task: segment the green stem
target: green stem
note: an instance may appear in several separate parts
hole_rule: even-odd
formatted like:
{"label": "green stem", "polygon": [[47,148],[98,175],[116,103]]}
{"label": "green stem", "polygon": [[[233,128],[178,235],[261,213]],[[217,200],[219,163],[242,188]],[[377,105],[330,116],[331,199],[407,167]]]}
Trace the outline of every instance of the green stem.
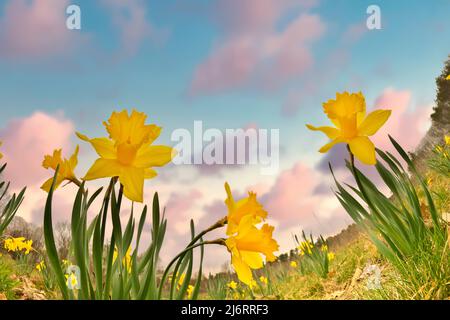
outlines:
{"label": "green stem", "polygon": [[192,245],[188,247],[173,258],[166,268],[161,279],[160,285],[159,287],[158,298],[160,301],[162,294],[162,290],[166,279],[170,269],[177,260],[189,251],[201,246],[205,245],[214,244],[221,245],[225,245],[225,239],[215,239],[217,240],[209,241],[204,241],[197,244]]}

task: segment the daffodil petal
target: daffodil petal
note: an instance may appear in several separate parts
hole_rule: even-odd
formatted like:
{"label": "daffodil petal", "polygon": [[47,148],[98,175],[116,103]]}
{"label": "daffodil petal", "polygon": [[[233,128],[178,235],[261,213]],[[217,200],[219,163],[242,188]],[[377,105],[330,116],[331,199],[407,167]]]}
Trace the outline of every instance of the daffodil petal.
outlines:
{"label": "daffodil petal", "polygon": [[91,144],[94,148],[99,156],[106,159],[113,159],[117,158],[117,152],[113,141],[107,138],[95,138],[91,139],[84,135],[79,133],[76,133],[79,138],[84,141],[91,143]]}
{"label": "daffodil petal", "polygon": [[233,255],[231,260],[232,264],[233,267],[240,281],[244,283],[244,284],[251,285],[253,278],[252,273],[250,268],[239,256]]}
{"label": "daffodil petal", "polygon": [[368,137],[356,137],[349,142],[350,150],[355,157],[363,163],[368,165],[372,165],[376,164],[375,148],[373,144]]}
{"label": "daffodil petal", "polygon": [[144,170],[144,177],[145,179],[149,179],[153,178],[157,176],[157,172],[154,170],[150,168],[148,168]]}
{"label": "daffodil petal", "polygon": [[85,177],[82,179],[87,180],[92,180],[109,177],[116,177],[121,175],[122,167],[116,160],[106,159],[101,158],[96,160],[96,161],[89,170]]}
{"label": "daffodil petal", "polygon": [[[47,192],[47,193],[50,192],[51,187],[53,183],[53,179],[55,178],[49,178],[41,187],[41,189]],[[64,181],[64,177],[60,175],[58,175],[56,179],[54,190],[56,190],[61,184]]]}
{"label": "daffodil petal", "polygon": [[263,267],[263,260],[260,253],[256,252],[245,251],[241,251],[241,257],[244,262],[252,269],[259,269]]}
{"label": "daffodil petal", "polygon": [[319,152],[324,153],[328,152],[333,146],[339,143],[345,142],[343,138],[337,138],[323,146],[319,149]]}
{"label": "daffodil petal", "polygon": [[336,139],[340,134],[340,130],[339,130],[335,128],[326,126],[318,127],[313,126],[309,124],[306,124],[307,128],[313,131],[320,131],[326,134],[328,138],[332,139]]}
{"label": "daffodil petal", "polygon": [[124,195],[129,199],[136,202],[143,202],[143,190],[144,186],[145,170],[141,168],[129,167],[124,167],[119,177],[121,183],[124,187]]}
{"label": "daffodil petal", "polygon": [[166,146],[156,146],[148,145],[140,148],[137,153],[136,158],[134,162],[134,166],[142,168],[153,167],[160,167],[165,165],[170,162],[175,154],[173,148]]}
{"label": "daffodil petal", "polygon": [[376,110],[367,115],[367,116],[363,121],[358,128],[358,131],[359,135],[366,136],[370,136],[375,134],[384,124],[387,121],[391,114],[391,110]]}

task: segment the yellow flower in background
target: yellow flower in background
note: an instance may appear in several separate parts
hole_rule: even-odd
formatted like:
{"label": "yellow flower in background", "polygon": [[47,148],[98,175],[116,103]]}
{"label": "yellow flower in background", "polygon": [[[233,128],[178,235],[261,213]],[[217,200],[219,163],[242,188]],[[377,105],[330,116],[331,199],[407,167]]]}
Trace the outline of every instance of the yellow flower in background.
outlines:
{"label": "yellow flower in background", "polygon": [[225,182],[225,188],[227,195],[227,199],[224,201],[228,208],[227,225],[227,235],[231,235],[237,232],[238,227],[243,217],[248,216],[252,216],[253,224],[257,224],[263,221],[267,217],[267,213],[264,209],[262,205],[257,201],[255,193],[251,192],[248,193],[249,196],[240,200],[236,202],[233,197],[231,191],[229,184]]}
{"label": "yellow flower in background", "polygon": [[178,281],[177,288],[179,290],[183,284],[185,279],[185,274],[183,274],[185,273],[181,274]]}
{"label": "yellow flower in background", "polygon": [[236,290],[237,288],[237,283],[234,281],[232,281],[228,283],[227,286],[229,288],[233,290]]}
{"label": "yellow flower in background", "polygon": [[328,246],[325,244],[324,243],[321,247],[321,251],[323,252],[327,252],[328,250]]}
{"label": "yellow flower in background", "polygon": [[446,78],[446,80],[450,80],[450,76],[449,74]]}
{"label": "yellow flower in background", "polygon": [[[73,155],[68,159],[62,158],[62,149],[55,150],[52,155],[45,155],[42,165],[45,169],[50,169],[55,170],[59,165],[59,169],[55,184],[55,189],[59,187],[64,180],[65,180],[79,184],[78,180],[75,175],[74,171],[78,163],[78,157],[79,147],[77,146]],[[44,191],[49,192],[53,182],[53,177],[45,182],[41,187]]]}
{"label": "yellow flower in background", "polygon": [[326,126],[316,127],[308,124],[307,126],[310,130],[323,132],[331,141],[322,147],[319,152],[323,153],[327,152],[335,145],[339,143],[347,143],[352,154],[363,163],[370,165],[374,165],[376,161],[374,145],[368,137],[374,135],[385,123],[391,114],[391,110],[375,110],[366,116],[366,106],[365,99],[362,93],[351,93],[346,92],[342,93],[336,93],[336,100],[330,100],[323,104],[323,110],[335,127]]}
{"label": "yellow flower in background", "polygon": [[[132,262],[131,245],[127,250],[125,255],[122,260],[122,263],[125,268],[126,268],[128,273],[131,273],[132,269]],[[118,256],[118,252],[117,247],[116,247],[113,254],[113,263],[114,263]]]}
{"label": "yellow flower in background", "polygon": [[262,284],[267,285],[268,285],[268,278],[267,278],[263,276],[262,275],[259,279]]}
{"label": "yellow flower in background", "polygon": [[45,263],[46,262],[42,261],[40,262],[36,265],[36,269],[40,272],[42,272],[46,267]]}
{"label": "yellow flower in background", "polygon": [[187,292],[187,297],[190,298],[191,298],[195,287],[193,285],[189,285],[186,292]]}
{"label": "yellow flower in background", "polygon": [[336,255],[332,252],[329,252],[327,255],[329,261],[330,261],[334,260],[335,256]]}
{"label": "yellow flower in background", "polygon": [[4,248],[9,252],[17,252],[24,251],[24,254],[27,255],[33,250],[32,243],[34,242],[30,239],[31,240],[27,240],[23,237],[21,237],[15,238],[12,237],[7,239],[4,242]]}
{"label": "yellow flower in background", "polygon": [[265,255],[267,261],[275,261],[276,258],[273,252],[277,251],[279,247],[277,243],[272,237],[272,235],[274,228],[265,223],[260,229],[257,229],[254,224],[254,217],[246,214],[241,220],[237,229],[237,234],[229,237],[225,242],[228,249],[232,256],[231,260],[234,270],[235,270],[240,281],[251,287],[253,278],[251,269],[258,269],[263,267],[263,259],[261,255]]}
{"label": "yellow flower in background", "polygon": [[97,138],[91,139],[84,135],[77,133],[78,137],[92,145],[100,157],[92,166],[84,178],[84,180],[92,180],[110,177],[118,177],[124,188],[124,194],[128,199],[138,202],[143,202],[143,196],[144,180],[153,178],[158,174],[151,167],[160,167],[165,165],[170,162],[175,154],[175,150],[169,146],[151,145],[159,137],[162,128],[155,125],[146,125],[145,123],[147,116],[135,110],[129,115],[127,109],[121,112],[113,112],[108,122],[104,123],[106,129],[109,134],[109,138]]}
{"label": "yellow flower in background", "polygon": [[295,261],[291,261],[290,266],[293,268],[297,268],[298,266],[297,262]]}
{"label": "yellow flower in background", "polygon": [[444,140],[446,145],[450,145],[450,136],[449,135],[445,135]]}

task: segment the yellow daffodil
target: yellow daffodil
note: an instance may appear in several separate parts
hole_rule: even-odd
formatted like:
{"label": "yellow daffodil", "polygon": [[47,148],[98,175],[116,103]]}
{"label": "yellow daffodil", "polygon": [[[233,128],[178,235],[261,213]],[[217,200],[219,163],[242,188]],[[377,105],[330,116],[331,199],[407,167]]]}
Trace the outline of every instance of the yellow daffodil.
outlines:
{"label": "yellow daffodil", "polygon": [[[59,169],[55,184],[55,189],[59,187],[63,181],[67,180],[74,183],[79,184],[79,182],[75,175],[74,171],[78,163],[78,157],[79,147],[77,146],[73,155],[68,159],[63,159],[61,153],[62,155],[62,149],[55,150],[52,155],[45,155],[42,165],[45,169],[50,169],[55,170],[59,165]],[[53,182],[53,177],[45,182],[41,187],[44,191],[49,192]]]}
{"label": "yellow daffodil", "polygon": [[449,74],[446,78],[446,80],[450,80],[450,76]]}
{"label": "yellow daffodil", "polygon": [[370,165],[374,165],[376,161],[374,145],[368,137],[373,135],[380,129],[390,116],[391,110],[375,110],[366,116],[366,108],[365,99],[362,93],[351,93],[345,92],[336,94],[336,100],[330,100],[322,105],[324,112],[335,126],[335,127],[324,126],[320,127],[315,127],[308,124],[307,126],[310,130],[323,132],[331,141],[322,147],[319,152],[324,153],[329,151],[335,144],[342,143],[347,143],[352,154],[363,163]]}
{"label": "yellow daffodil", "polygon": [[33,241],[30,239],[31,240],[27,240],[23,237],[21,237],[15,238],[12,237],[7,239],[4,242],[4,248],[9,252],[17,252],[24,251],[24,254],[27,255],[33,250],[32,245]]}
{"label": "yellow daffodil", "polygon": [[321,251],[323,252],[327,252],[328,250],[328,246],[325,244],[324,243],[321,247]]}
{"label": "yellow daffodil", "polygon": [[445,135],[444,140],[446,145],[450,145],[450,135]]}
{"label": "yellow daffodil", "polygon": [[193,285],[189,285],[186,292],[187,293],[187,297],[190,299],[191,298],[195,287]]}
{"label": "yellow daffodil", "polygon": [[329,252],[327,255],[329,261],[330,261],[334,260],[335,256],[336,255],[332,252]]}
{"label": "yellow daffodil", "polygon": [[290,266],[293,268],[297,268],[298,266],[297,262],[295,261],[291,261]]}
{"label": "yellow daffodil", "polygon": [[[129,247],[124,257],[123,256],[122,263],[123,265],[126,269],[128,273],[131,273],[132,269],[132,260],[131,247]],[[118,251],[116,247],[113,254],[113,263],[114,263],[118,256]]]}
{"label": "yellow daffodil", "polygon": [[42,272],[46,267],[45,263],[46,262],[42,261],[40,262],[36,265],[36,269],[40,272]]}
{"label": "yellow daffodil", "polygon": [[253,224],[257,224],[263,221],[267,217],[267,213],[264,209],[262,205],[257,201],[255,193],[251,192],[248,193],[249,196],[240,200],[236,202],[233,197],[231,191],[229,184],[225,182],[225,188],[227,195],[227,199],[224,201],[228,208],[227,225],[227,235],[231,235],[236,232],[241,221],[243,217],[248,216],[252,217]]}
{"label": "yellow daffodil", "polygon": [[277,251],[279,247],[277,243],[272,237],[274,227],[265,224],[259,229],[254,226],[254,217],[250,215],[246,215],[241,220],[237,229],[237,234],[229,237],[225,242],[228,249],[232,256],[231,260],[233,267],[240,281],[251,287],[253,278],[251,269],[258,269],[263,267],[263,259],[261,254],[265,255],[267,261],[275,261],[276,258],[273,252]]}
{"label": "yellow daffodil", "polygon": [[178,281],[177,288],[179,290],[183,284],[185,279],[185,274],[181,274]]}
{"label": "yellow daffodil", "polygon": [[262,284],[267,285],[268,285],[268,278],[264,277],[265,276],[260,276],[260,277],[259,279]]}
{"label": "yellow daffodil", "polygon": [[156,145],[151,144],[160,136],[161,128],[155,125],[146,125],[145,123],[147,116],[135,110],[129,115],[126,109],[121,112],[113,112],[108,122],[104,123],[106,129],[109,134],[109,138],[97,138],[91,139],[84,135],[77,133],[79,138],[91,144],[100,157],[93,165],[84,178],[84,180],[92,180],[109,177],[118,177],[124,188],[124,195],[132,201],[143,202],[143,196],[144,180],[153,178],[158,174],[151,167],[160,167],[165,165],[170,162],[175,154],[174,149],[168,146]]}
{"label": "yellow daffodil", "polygon": [[234,281],[232,281],[228,283],[227,286],[229,288],[233,290],[236,290],[237,288],[237,283]]}

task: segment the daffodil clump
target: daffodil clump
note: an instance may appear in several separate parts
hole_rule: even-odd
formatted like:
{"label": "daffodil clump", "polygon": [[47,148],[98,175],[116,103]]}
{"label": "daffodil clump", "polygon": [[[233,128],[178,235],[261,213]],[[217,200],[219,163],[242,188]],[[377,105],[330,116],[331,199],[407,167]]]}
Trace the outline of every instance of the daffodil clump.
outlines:
{"label": "daffodil clump", "polygon": [[[301,242],[297,236],[295,236],[295,240],[297,244],[297,250],[299,257],[300,272],[303,274],[308,274],[313,272],[321,277],[326,278],[328,274],[331,261],[334,260],[334,253],[330,252],[329,251],[327,242],[320,236],[316,243],[313,241],[312,234],[308,239],[303,231],[302,232],[303,239]],[[295,263],[295,268],[299,267],[298,266],[296,261],[291,261]]]}
{"label": "daffodil clump", "polygon": [[[448,296],[448,286],[444,285],[448,280],[448,272],[441,272],[449,269],[450,254],[448,250],[448,228],[442,218],[443,214],[436,205],[426,181],[419,172],[410,156],[393,137],[389,136],[390,141],[399,156],[376,148],[368,137],[375,134],[389,118],[391,110],[376,110],[366,115],[366,104],[362,93],[336,93],[336,99],[323,103],[323,110],[335,127],[317,127],[306,125],[310,130],[323,132],[332,140],[318,151],[325,152],[338,143],[347,143],[350,155],[346,165],[357,185],[341,184],[335,176],[331,164],[330,167],[337,189],[335,193],[342,206],[352,218],[369,236],[381,254],[390,261],[402,277],[398,287],[409,286],[417,299],[418,292],[425,292],[442,297]],[[357,167],[354,158],[365,164],[373,165],[389,192],[382,193],[383,188]],[[433,152],[443,160],[449,157],[445,150],[449,139],[444,136],[444,145],[439,145]],[[425,280],[417,271],[421,269],[431,276]],[[332,260],[335,256],[328,251],[328,260]],[[443,166],[446,171],[449,164]],[[423,202],[419,200],[423,194]]]}
{"label": "daffodil clump", "polygon": [[9,252],[23,253],[23,254],[27,255],[33,250],[32,246],[33,242],[31,239],[27,241],[25,237],[21,237],[13,238],[15,237],[11,237],[4,240],[4,248]]}
{"label": "daffodil clump", "polygon": [[429,159],[428,163],[431,169],[444,176],[445,177],[450,178],[450,134],[444,136],[443,143],[436,145],[433,149],[433,156]]}
{"label": "daffodil clump", "polygon": [[308,124],[307,126],[310,130],[323,132],[331,141],[322,147],[319,152],[323,153],[327,152],[335,145],[341,143],[346,143],[354,156],[363,163],[368,165],[372,165],[376,164],[375,147],[369,137],[374,135],[384,124],[388,119],[391,113],[391,110],[376,110],[366,115],[366,105],[365,98],[362,93],[351,93],[346,92],[342,93],[336,93],[336,100],[330,100],[323,104],[323,110],[335,127],[326,126],[316,127]]}

